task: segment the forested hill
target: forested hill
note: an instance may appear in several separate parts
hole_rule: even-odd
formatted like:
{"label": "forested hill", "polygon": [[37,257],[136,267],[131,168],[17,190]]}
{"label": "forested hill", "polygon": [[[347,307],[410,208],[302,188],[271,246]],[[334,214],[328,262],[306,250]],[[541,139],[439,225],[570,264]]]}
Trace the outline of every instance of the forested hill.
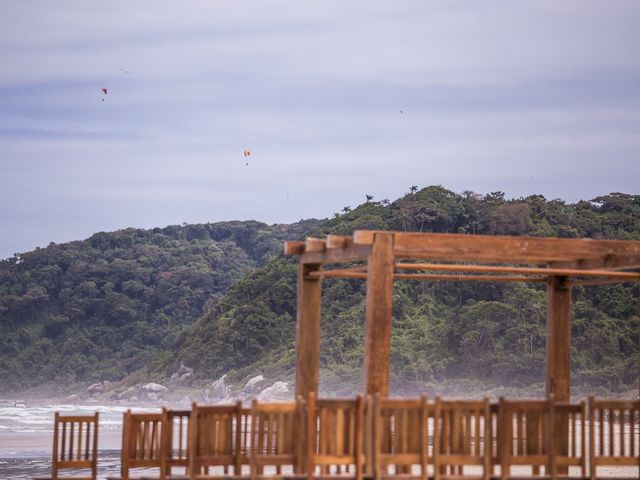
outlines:
{"label": "forested hill", "polygon": [[[397,282],[394,291],[394,320],[392,344],[392,380],[394,390],[427,389],[454,379],[468,384],[530,386],[543,383],[546,306],[545,285],[526,284],[438,282]],[[573,204],[537,196],[508,201],[501,192],[481,196],[470,192],[460,195],[439,187],[430,187],[411,193],[392,203],[369,201],[351,211],[347,208],[314,230],[312,235],[349,234],[356,229],[386,229],[408,231],[629,239],[640,239],[640,196],[616,193]],[[278,254],[235,285],[199,320],[182,333],[174,344],[152,362],[149,373],[167,376],[182,361],[196,369],[195,380],[209,381],[227,373],[238,379],[259,373],[275,379],[290,379],[294,368],[296,261]],[[638,284],[574,288],[573,357],[574,382],[594,392],[637,388],[639,330]],[[363,356],[364,289],[361,280],[324,280],[321,354],[323,391],[347,394],[359,382]]]}
{"label": "forested hill", "polygon": [[150,230],[129,229],[108,233],[98,233],[84,241],[56,244],[0,261],[0,391],[26,388],[45,383],[56,383],[71,387],[78,382],[86,383],[101,380],[118,380],[127,374],[144,366],[151,356],[173,344],[177,334],[202,315],[208,305],[217,302],[229,287],[256,267],[264,264],[276,251],[281,252],[283,240],[302,237],[306,231],[318,225],[319,221],[309,220],[295,224],[270,226],[254,221],[175,226]]}

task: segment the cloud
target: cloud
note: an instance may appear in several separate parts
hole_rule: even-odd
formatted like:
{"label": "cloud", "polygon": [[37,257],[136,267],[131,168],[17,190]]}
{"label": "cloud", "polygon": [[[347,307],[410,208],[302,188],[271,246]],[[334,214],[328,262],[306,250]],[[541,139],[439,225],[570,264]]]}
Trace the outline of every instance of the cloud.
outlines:
{"label": "cloud", "polygon": [[[0,36],[0,217],[12,234],[0,240],[0,258],[21,250],[114,228],[239,218],[275,222],[325,216],[345,205],[361,203],[364,192],[394,199],[412,184],[442,184],[455,190],[504,191],[513,196],[539,193],[572,201],[616,190],[639,193],[640,68],[636,48],[640,42],[638,2],[554,1],[527,2],[495,1],[312,2],[276,1],[109,1],[0,2],[3,25]],[[247,148],[253,152],[248,166],[240,153]]]}

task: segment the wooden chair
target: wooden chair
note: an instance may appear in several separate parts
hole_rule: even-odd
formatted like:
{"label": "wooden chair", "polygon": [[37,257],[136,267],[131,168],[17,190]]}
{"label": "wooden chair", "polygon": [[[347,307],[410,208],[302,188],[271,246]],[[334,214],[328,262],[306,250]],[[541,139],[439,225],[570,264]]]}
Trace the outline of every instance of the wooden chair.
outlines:
{"label": "wooden chair", "polygon": [[160,472],[153,478],[164,478],[162,470],[162,457],[163,429],[162,414],[140,413],[132,413],[129,409],[123,416],[122,444],[121,457],[121,469],[120,476],[109,476],[106,480],[127,480],[149,478],[150,472],[140,472],[132,474],[131,469],[142,469],[157,468]]}
{"label": "wooden chair", "polygon": [[[241,466],[248,463],[248,459],[244,458],[240,447],[240,441],[242,433],[241,424],[242,406],[240,400],[234,405],[197,406],[194,402],[189,423],[189,478],[193,480],[235,476],[241,476]],[[223,472],[210,472],[211,467]]]}
{"label": "wooden chair", "polygon": [[[410,476],[414,465],[419,465],[420,473],[417,477],[426,480],[428,476],[428,446],[429,419],[433,417],[433,406],[428,404],[425,396],[418,399],[393,399],[376,396],[373,403],[374,459],[374,476],[376,480],[392,476]],[[394,472],[389,474],[389,466],[394,466]]]}
{"label": "wooden chair", "polygon": [[640,401],[610,400],[600,400],[590,397],[588,401],[589,417],[589,438],[590,478],[594,480],[598,478],[597,471],[599,466],[622,466],[637,467],[631,478],[640,478]]}
{"label": "wooden chair", "polygon": [[319,466],[319,478],[335,477],[347,475],[352,476],[359,480],[363,477],[365,463],[364,450],[364,434],[365,402],[361,395],[354,400],[321,399],[317,400],[314,393],[310,393],[306,409],[307,417],[307,450],[306,454],[307,468],[307,474],[310,479],[317,475],[315,471]]}
{"label": "wooden chair", "polygon": [[545,475],[550,477],[550,472],[556,472],[554,464],[555,458],[552,454],[554,450],[553,420],[554,400],[519,400],[507,401],[501,397],[499,405],[499,417],[498,444],[501,469],[501,479],[512,478],[511,466],[527,466],[531,468],[531,474],[529,478],[540,476],[541,467],[545,467]]}
{"label": "wooden chair", "polygon": [[[161,467],[161,477],[169,479],[180,478],[188,478],[189,461],[190,455],[188,437],[188,425],[191,414],[191,410],[169,410],[163,407],[162,412],[162,449],[161,460],[163,464]],[[173,470],[177,467],[181,467],[184,471],[184,475],[176,475]]]}
{"label": "wooden chair", "polygon": [[250,457],[251,471],[250,475],[251,479],[265,477],[265,466],[275,467],[275,474],[279,477],[283,477],[283,467],[292,471],[285,476],[291,477],[299,473],[302,467],[301,455],[304,447],[303,441],[305,428],[304,417],[304,402],[299,398],[297,402],[277,403],[260,403],[254,399],[251,408],[251,448]]}
{"label": "wooden chair", "polygon": [[553,406],[553,418],[551,419],[553,427],[550,432],[556,438],[553,442],[554,469],[551,473],[552,479],[560,478],[569,476],[569,467],[579,467],[580,477],[584,478],[587,471],[587,453],[586,444],[587,434],[586,427],[587,419],[585,401],[576,404],[556,402]]}
{"label": "wooden chair", "polygon": [[435,405],[434,442],[434,478],[438,480],[442,478],[455,478],[463,476],[465,466],[475,466],[481,468],[482,474],[478,477],[486,480],[490,478],[492,471],[491,457],[492,453],[492,418],[488,398],[481,401],[462,400],[458,401],[445,401],[436,396]]}
{"label": "wooden chair", "polygon": [[[97,463],[99,414],[84,416],[62,416],[56,411],[54,418],[53,448],[52,459],[51,477],[39,477],[33,480],[58,480],[62,478],[78,480],[97,480]],[[68,470],[90,470],[90,476],[58,476],[61,472]]]}

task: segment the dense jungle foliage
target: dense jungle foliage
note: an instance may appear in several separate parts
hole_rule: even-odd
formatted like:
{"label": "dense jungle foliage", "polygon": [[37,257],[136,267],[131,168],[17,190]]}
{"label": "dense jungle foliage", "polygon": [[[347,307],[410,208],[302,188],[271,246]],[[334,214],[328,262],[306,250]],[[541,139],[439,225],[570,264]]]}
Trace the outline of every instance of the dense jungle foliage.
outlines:
{"label": "dense jungle foliage", "polygon": [[150,230],[129,229],[108,233],[98,233],[84,241],[56,244],[0,261],[0,391],[22,389],[45,383],[72,385],[77,382],[120,379],[127,374],[144,366],[159,351],[172,345],[178,333],[201,316],[208,305],[219,300],[229,287],[280,250],[285,239],[298,237],[319,222],[311,220],[290,225],[267,225],[257,222],[229,222],[199,225],[172,226]]}
{"label": "dense jungle foliage", "polygon": [[[543,383],[545,340],[546,294],[544,285],[524,284],[403,281],[395,283],[392,349],[392,389],[398,391],[429,390],[454,379],[482,385],[526,387]],[[481,196],[468,191],[458,195],[439,186],[413,191],[394,203],[369,201],[352,210],[347,208],[309,233],[313,235],[349,234],[356,229],[386,229],[408,231],[627,239],[640,239],[640,196],[616,193],[573,204],[536,195],[509,201],[499,192]],[[274,378],[291,378],[294,367],[296,260],[279,254],[232,286],[222,298],[210,306],[209,312],[182,333],[174,344],[151,363],[150,371],[168,374],[182,361],[195,368],[199,379],[212,379],[226,373],[239,379],[258,372]],[[640,322],[637,283],[574,289],[572,364],[574,385],[602,393],[637,388]],[[363,360],[364,285],[362,281],[327,279],[323,285],[323,305],[321,358],[323,391],[349,394],[359,382]]]}
{"label": "dense jungle foliage", "polygon": [[[183,363],[196,369],[189,381],[201,386],[227,372],[235,380],[260,373],[274,379],[290,379],[294,368],[296,261],[281,254],[283,240],[302,238],[306,235],[351,234],[354,229],[387,229],[407,231],[631,239],[640,239],[640,196],[616,193],[572,204],[537,196],[507,200],[500,191],[482,196],[468,191],[460,195],[436,186],[413,191],[394,202],[368,200],[352,211],[348,206],[330,220],[270,226],[257,222],[233,222],[99,233],[86,240],[54,245],[0,261],[0,390],[19,390],[48,382],[69,387],[101,380],[119,380],[131,373],[164,381]],[[483,385],[538,386],[543,380],[546,303],[545,285],[407,281],[395,283],[392,358],[393,389],[431,391],[446,381],[457,380]],[[574,288],[573,383],[602,393],[635,388],[638,382],[639,306],[638,284]],[[326,280],[323,285],[322,378],[324,390],[347,394],[359,383],[363,358],[364,284],[360,280]]]}

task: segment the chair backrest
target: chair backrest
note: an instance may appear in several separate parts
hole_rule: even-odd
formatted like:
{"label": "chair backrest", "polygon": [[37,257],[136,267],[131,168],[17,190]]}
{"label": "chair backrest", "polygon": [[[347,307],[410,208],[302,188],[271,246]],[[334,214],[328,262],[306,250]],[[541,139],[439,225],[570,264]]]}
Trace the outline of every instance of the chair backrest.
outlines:
{"label": "chair backrest", "polygon": [[303,447],[301,440],[304,436],[304,403],[300,398],[297,402],[275,403],[261,403],[254,399],[251,408],[251,475],[253,479],[259,475],[264,475],[264,466],[274,466],[278,475],[282,473],[282,467],[290,467],[296,472],[301,469],[301,451]]}
{"label": "chair backrest", "polygon": [[[557,402],[554,405],[554,415],[552,420],[554,436],[554,446],[555,468],[567,469],[565,467],[576,466],[580,467],[580,476],[586,475],[586,471],[587,451],[586,447],[587,437],[586,425],[587,421],[585,400],[576,404]],[[556,471],[552,475],[556,477]]]}
{"label": "chair backrest", "polygon": [[554,405],[553,400],[506,400],[501,397],[499,405],[499,417],[500,421],[498,439],[498,444],[502,478],[510,477],[511,465],[530,466],[535,474],[543,465],[547,474],[555,470],[553,464],[554,458],[552,454],[554,437],[552,430],[553,426],[552,422]]}
{"label": "chair backrest", "polygon": [[240,429],[236,429],[237,420],[242,408],[241,402],[231,405],[198,406],[194,402],[189,423],[189,470],[192,476],[199,475],[203,468],[216,467],[222,467],[226,476],[233,467],[235,475],[239,475],[239,458],[241,454],[239,447]]}
{"label": "chair backrest", "polygon": [[597,467],[602,465],[635,466],[640,467],[640,401],[610,400],[600,400],[590,397],[588,402],[589,416],[589,445],[591,477],[595,479]]}
{"label": "chair backrest", "polygon": [[[365,403],[364,398],[360,395],[355,399],[316,399],[315,394],[310,393],[307,403],[307,474],[314,473],[316,466],[320,466],[320,476],[331,474],[351,473],[357,478],[362,478],[364,467],[364,433]],[[355,467],[353,472],[350,472],[351,466]]]}
{"label": "chair backrest", "polygon": [[448,474],[447,469],[451,475],[462,475],[462,468],[466,465],[482,466],[484,478],[489,478],[491,471],[492,443],[492,418],[489,400],[485,399],[480,401],[466,400],[442,400],[436,396],[435,406],[434,447],[435,445],[434,462],[435,478]]}
{"label": "chair backrest", "polygon": [[52,479],[57,480],[60,470],[79,469],[89,469],[91,473],[91,478],[96,480],[97,476],[98,416],[97,411],[94,415],[82,416],[63,416],[56,412],[54,418],[54,430],[52,464]]}
{"label": "chair backrest", "polygon": [[251,447],[252,423],[251,408],[247,408],[240,406],[237,413],[235,430],[237,454],[236,455],[236,471],[240,473],[244,465],[250,465],[251,461]]}
{"label": "chair backrest", "polygon": [[162,460],[162,414],[146,413],[132,413],[129,409],[123,416],[122,448],[121,455],[121,475],[124,480],[130,478],[130,469],[135,468],[161,468]]}
{"label": "chair backrest", "polygon": [[170,410],[163,407],[162,412],[163,438],[162,457],[164,463],[162,467],[164,475],[171,475],[174,467],[183,467],[187,469],[189,465],[189,453],[188,430],[189,419],[191,415],[191,410]]}
{"label": "chair backrest", "polygon": [[389,466],[393,465],[395,474],[408,473],[413,465],[419,465],[422,479],[426,479],[428,475],[428,450],[429,446],[428,435],[430,427],[429,420],[433,418],[433,405],[428,404],[425,396],[418,399],[395,399],[376,396],[373,403],[374,456],[375,460],[374,475],[376,479],[389,474]]}

